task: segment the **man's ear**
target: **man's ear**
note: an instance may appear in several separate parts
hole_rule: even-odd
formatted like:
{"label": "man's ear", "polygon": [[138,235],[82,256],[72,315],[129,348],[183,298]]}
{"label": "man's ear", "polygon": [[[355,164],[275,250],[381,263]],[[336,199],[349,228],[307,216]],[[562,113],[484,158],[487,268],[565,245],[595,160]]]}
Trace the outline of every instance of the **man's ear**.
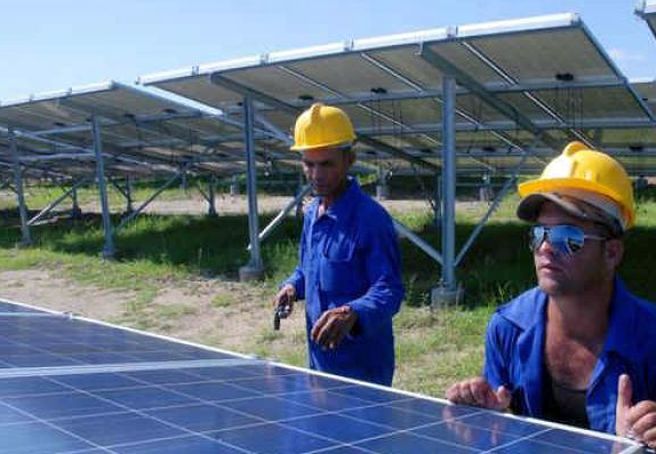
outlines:
{"label": "man's ear", "polygon": [[619,266],[622,260],[624,251],[624,244],[622,239],[610,239],[606,241],[606,245],[604,249],[604,255],[605,259],[610,266],[615,269]]}
{"label": "man's ear", "polygon": [[356,155],[353,149],[348,149],[345,153],[345,158],[349,167],[350,167],[355,163],[356,159]]}

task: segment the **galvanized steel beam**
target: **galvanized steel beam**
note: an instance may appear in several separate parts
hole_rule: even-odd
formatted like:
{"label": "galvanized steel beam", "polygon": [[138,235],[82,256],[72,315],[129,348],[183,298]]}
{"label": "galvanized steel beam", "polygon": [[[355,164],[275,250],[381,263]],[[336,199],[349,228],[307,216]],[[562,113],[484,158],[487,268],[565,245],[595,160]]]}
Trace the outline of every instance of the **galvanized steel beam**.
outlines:
{"label": "galvanized steel beam", "polygon": [[22,172],[20,162],[20,156],[13,129],[9,129],[9,143],[13,161],[14,185],[16,192],[21,228],[21,232],[22,238],[21,243],[24,245],[30,245],[32,241],[29,228],[27,216],[27,209],[25,203],[23,188]]}
{"label": "galvanized steel beam", "polygon": [[102,145],[100,126],[98,122],[98,118],[94,115],[91,119],[92,124],[93,144],[96,157],[96,174],[99,191],[102,214],[103,227],[105,240],[102,252],[103,258],[113,258],[115,251],[113,237],[113,233],[106,186]]}

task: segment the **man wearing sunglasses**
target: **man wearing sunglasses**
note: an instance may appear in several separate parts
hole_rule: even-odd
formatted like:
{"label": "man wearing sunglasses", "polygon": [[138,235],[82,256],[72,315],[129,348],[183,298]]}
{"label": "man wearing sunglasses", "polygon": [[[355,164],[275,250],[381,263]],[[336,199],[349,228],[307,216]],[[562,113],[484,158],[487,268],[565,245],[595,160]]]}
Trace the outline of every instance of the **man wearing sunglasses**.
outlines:
{"label": "man wearing sunglasses", "polygon": [[533,223],[529,230],[529,247],[533,254],[538,286],[498,309],[488,325],[483,376],[457,383],[447,390],[447,398],[456,403],[472,405],[536,417],[634,438],[651,447],[656,447],[656,306],[630,294],[616,274],[624,252],[623,235],[634,224],[635,214],[631,182],[623,167],[608,155],[588,148],[580,142],[572,142],[545,169],[540,178],[519,185],[521,200],[517,212],[518,218]]}

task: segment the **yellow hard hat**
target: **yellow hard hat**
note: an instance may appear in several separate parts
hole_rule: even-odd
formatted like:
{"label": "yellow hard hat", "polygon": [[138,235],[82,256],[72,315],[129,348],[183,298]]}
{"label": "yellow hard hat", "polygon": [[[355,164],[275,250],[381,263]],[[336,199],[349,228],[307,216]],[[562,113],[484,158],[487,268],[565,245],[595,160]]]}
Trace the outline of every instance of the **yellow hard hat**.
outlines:
{"label": "yellow hard hat", "polygon": [[308,109],[303,112],[297,119],[294,130],[294,143],[290,150],[301,151],[329,147],[344,146],[348,146],[352,144],[356,138],[352,124],[346,113],[341,109],[319,103],[315,103]]}
{"label": "yellow hard hat", "polygon": [[[610,214],[617,213],[615,216],[624,231],[635,224],[635,213],[633,191],[631,181],[622,165],[607,154],[591,149],[581,142],[575,141],[568,144],[560,155],[554,159],[547,165],[539,178],[518,185],[518,192],[523,199],[518,208],[518,215],[524,219],[528,218],[525,205],[530,205],[529,196],[552,193],[561,193],[595,206]],[[615,210],[609,209],[609,205],[615,205]],[[609,203],[603,203],[609,199]],[[590,197],[585,196],[590,193]]]}

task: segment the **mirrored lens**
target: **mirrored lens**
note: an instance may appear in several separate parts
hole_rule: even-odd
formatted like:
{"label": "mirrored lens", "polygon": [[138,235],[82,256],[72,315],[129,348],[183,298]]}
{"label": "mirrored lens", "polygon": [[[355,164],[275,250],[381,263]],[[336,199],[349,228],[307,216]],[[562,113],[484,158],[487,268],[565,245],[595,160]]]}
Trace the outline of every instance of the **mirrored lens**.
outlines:
{"label": "mirrored lens", "polygon": [[583,231],[577,227],[568,225],[560,225],[549,228],[548,234],[548,240],[553,247],[560,252],[567,255],[572,255],[582,248],[585,240],[585,235]]}
{"label": "mirrored lens", "polygon": [[536,225],[531,227],[529,231],[529,247],[532,252],[538,249],[544,240],[545,232],[545,228],[540,225]]}
{"label": "mirrored lens", "polygon": [[530,235],[530,246],[532,251],[537,250],[545,239],[548,241],[551,246],[557,253],[569,256],[573,255],[582,248],[586,237],[584,232],[578,227],[571,225],[564,225],[548,226],[536,225],[531,228]]}

